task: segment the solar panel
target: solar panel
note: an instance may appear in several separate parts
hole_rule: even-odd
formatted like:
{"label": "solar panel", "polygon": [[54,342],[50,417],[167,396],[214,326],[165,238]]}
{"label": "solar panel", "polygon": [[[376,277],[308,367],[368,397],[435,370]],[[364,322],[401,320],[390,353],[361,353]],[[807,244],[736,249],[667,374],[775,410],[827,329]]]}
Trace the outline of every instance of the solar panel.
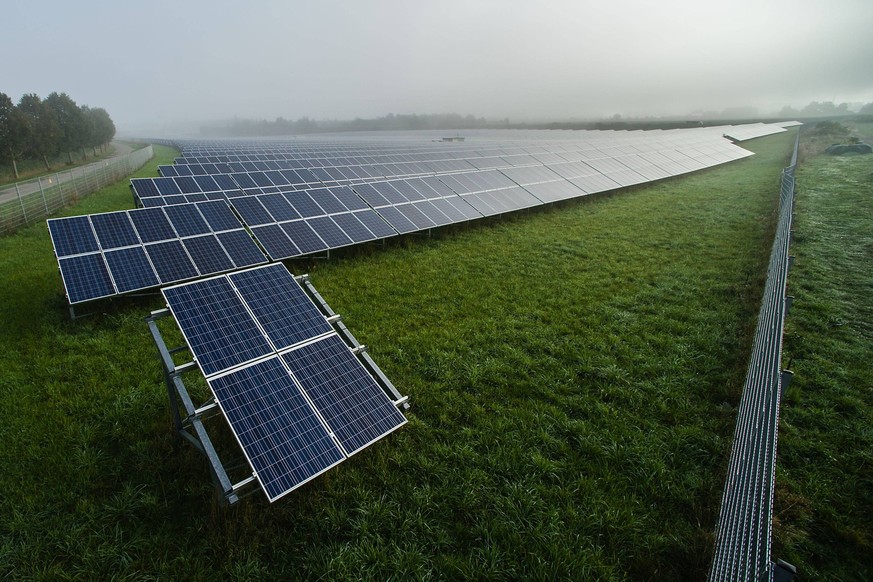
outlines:
{"label": "solar panel", "polygon": [[327,250],[329,247],[309,225],[304,220],[299,220],[280,224],[282,229],[299,250],[301,254],[307,254]]}
{"label": "solar panel", "polygon": [[110,249],[138,245],[140,241],[134,229],[127,212],[114,212],[91,215],[91,221],[98,238],[100,245],[103,249]]}
{"label": "solar panel", "polygon": [[209,376],[230,368],[249,362],[267,355],[273,351],[257,324],[226,277],[222,276],[162,289],[163,294],[193,354],[205,376]]}
{"label": "solar panel", "polygon": [[147,243],[178,238],[162,208],[146,208],[130,212],[129,215],[142,242]]}
{"label": "solar panel", "polygon": [[406,419],[389,399],[361,363],[336,334],[286,352],[282,357],[349,456],[355,453],[406,423]]}
{"label": "solar panel", "polygon": [[267,259],[249,235],[243,230],[217,232],[216,236],[230,257],[237,268],[247,267],[266,263]]}
{"label": "solar panel", "polygon": [[331,332],[332,329],[320,312],[283,265],[277,263],[271,265],[230,274],[229,278],[264,330],[277,351],[290,347],[300,342]]}
{"label": "solar panel", "polygon": [[257,478],[270,501],[274,501],[342,461],[345,457],[287,371],[278,357],[273,357],[221,376],[209,379],[208,384],[213,392]]}
{"label": "solar panel", "polygon": [[184,205],[168,206],[164,210],[173,226],[180,237],[184,237],[204,234],[210,232],[210,228],[193,203]]}
{"label": "solar panel", "polygon": [[306,222],[319,236],[330,249],[339,248],[353,243],[352,239],[349,237],[327,215],[322,217],[310,218]]}
{"label": "solar panel", "polygon": [[193,261],[201,275],[213,274],[234,269],[235,265],[219,242],[215,235],[210,234],[197,237],[183,239],[182,243]]}
{"label": "solar panel", "polygon": [[158,286],[160,282],[142,246],[135,246],[120,249],[105,251],[104,256],[119,294]]}
{"label": "solar panel", "polygon": [[100,253],[94,253],[60,258],[59,264],[69,303],[73,304],[113,295],[115,290],[110,276]]}
{"label": "solar panel", "polygon": [[49,219],[47,223],[55,249],[56,256],[61,257],[99,251],[99,246],[88,216],[77,216],[60,219]]}
{"label": "solar panel", "polygon": [[174,240],[146,245],[145,249],[161,280],[164,284],[199,277],[199,272],[179,240]]}

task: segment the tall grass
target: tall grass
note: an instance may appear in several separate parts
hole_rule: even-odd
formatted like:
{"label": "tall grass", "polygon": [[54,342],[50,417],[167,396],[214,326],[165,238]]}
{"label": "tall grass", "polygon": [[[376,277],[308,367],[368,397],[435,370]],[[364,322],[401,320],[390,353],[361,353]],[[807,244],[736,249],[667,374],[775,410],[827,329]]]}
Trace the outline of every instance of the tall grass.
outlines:
{"label": "tall grass", "polygon": [[[288,262],[293,272],[310,272],[314,283],[403,393],[411,396],[410,425],[273,505],[256,495],[229,509],[216,504],[203,461],[191,447],[174,439],[159,363],[142,317],[162,305],[156,296],[95,303],[99,315],[68,321],[62,288],[44,223],[0,240],[1,308],[0,391],[0,574],[17,578],[425,578],[558,579],[703,578],[708,566],[733,424],[769,252],[780,173],[791,150],[792,135],[752,141],[753,158],[696,174],[618,193],[390,242],[386,248],[355,248],[328,262]],[[70,212],[89,213],[131,206],[123,185],[88,198]],[[223,454],[233,456],[230,438],[218,431]],[[163,149],[145,174],[169,156]]]}

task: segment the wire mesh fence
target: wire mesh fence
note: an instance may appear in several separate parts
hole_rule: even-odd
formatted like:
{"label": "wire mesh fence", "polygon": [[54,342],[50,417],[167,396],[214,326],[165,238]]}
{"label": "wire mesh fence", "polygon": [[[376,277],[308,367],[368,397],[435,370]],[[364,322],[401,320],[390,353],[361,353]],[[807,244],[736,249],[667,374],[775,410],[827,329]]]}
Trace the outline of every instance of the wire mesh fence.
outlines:
{"label": "wire mesh fence", "polygon": [[791,299],[785,295],[790,260],[789,249],[794,199],[795,173],[799,133],[790,165],[783,170],[778,222],[748,370],[742,393],[735,432],[717,528],[715,554],[710,573],[710,581],[745,580],[771,580],[775,574],[771,560],[772,515],[776,448],[781,394],[792,376],[780,366],[784,323]]}
{"label": "wire mesh fence", "polygon": [[10,186],[0,187],[0,235],[8,234],[19,228],[44,219],[96,190],[113,183],[131,174],[140,168],[154,156],[153,147],[149,145],[124,156],[109,159],[30,180],[16,183]]}

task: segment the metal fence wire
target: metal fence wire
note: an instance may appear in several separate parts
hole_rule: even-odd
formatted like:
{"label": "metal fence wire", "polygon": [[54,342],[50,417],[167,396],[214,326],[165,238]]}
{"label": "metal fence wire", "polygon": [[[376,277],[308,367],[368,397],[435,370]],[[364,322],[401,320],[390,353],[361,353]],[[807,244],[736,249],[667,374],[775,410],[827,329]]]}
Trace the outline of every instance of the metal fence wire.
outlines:
{"label": "metal fence wire", "polygon": [[124,156],[113,158],[6,186],[0,187],[0,235],[8,234],[19,228],[44,219],[85,196],[101,188],[125,178],[146,164],[154,155],[153,149],[151,145]]}
{"label": "metal fence wire", "polygon": [[795,172],[799,139],[798,133],[791,165],[783,170],[778,222],[751,356],[739,407],[736,427],[716,532],[715,554],[709,577],[712,582],[742,580],[769,581],[794,569],[788,564],[773,565],[771,561],[771,544],[775,464],[780,398],[791,377],[791,372],[782,370],[781,357],[784,323],[791,301],[786,295],[787,276],[791,261],[789,250],[795,187]]}

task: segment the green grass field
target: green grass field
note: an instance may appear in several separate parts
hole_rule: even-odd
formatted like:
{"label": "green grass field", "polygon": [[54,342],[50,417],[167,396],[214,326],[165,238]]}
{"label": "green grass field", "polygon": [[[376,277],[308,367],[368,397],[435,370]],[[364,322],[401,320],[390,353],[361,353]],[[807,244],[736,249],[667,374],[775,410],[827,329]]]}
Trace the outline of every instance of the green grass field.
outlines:
{"label": "green grass field", "polygon": [[[258,494],[229,509],[216,504],[204,461],[189,444],[175,440],[157,354],[142,318],[162,305],[157,296],[96,303],[100,314],[71,322],[44,223],[0,240],[0,346],[0,468],[0,575],[15,578],[151,579],[444,578],[507,579],[703,579],[708,568],[729,449],[772,237],[780,174],[793,146],[793,134],[760,139],[744,145],[757,153],[753,158],[647,187],[438,232],[431,238],[412,236],[378,247],[349,250],[329,262],[288,262],[292,272],[309,272],[315,285],[411,403],[408,426],[271,506]],[[132,207],[126,182],[89,197],[69,212],[80,214]],[[156,147],[156,158],[140,172],[147,176],[172,158],[172,151]],[[225,431],[216,440],[233,457]],[[790,434],[780,441],[780,455],[791,446]],[[828,562],[816,572],[834,572]]]}

